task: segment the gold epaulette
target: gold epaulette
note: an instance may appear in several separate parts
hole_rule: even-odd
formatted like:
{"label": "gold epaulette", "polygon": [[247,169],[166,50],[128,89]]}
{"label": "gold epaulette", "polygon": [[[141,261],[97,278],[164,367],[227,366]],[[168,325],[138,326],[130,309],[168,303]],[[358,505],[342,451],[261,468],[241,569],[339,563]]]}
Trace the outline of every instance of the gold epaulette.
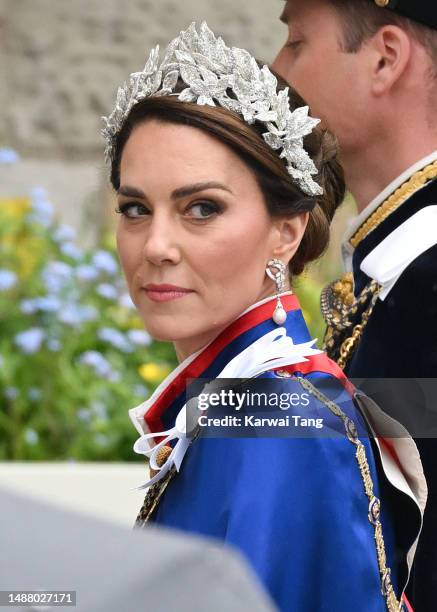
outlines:
{"label": "gold epaulette", "polygon": [[374,309],[380,290],[379,284],[375,281],[371,281],[356,299],[354,293],[354,282],[352,273],[347,273],[342,278],[335,281],[326,287],[321,293],[321,311],[327,325],[323,348],[331,359],[337,362],[342,369],[346,367],[358,345],[367,324]]}

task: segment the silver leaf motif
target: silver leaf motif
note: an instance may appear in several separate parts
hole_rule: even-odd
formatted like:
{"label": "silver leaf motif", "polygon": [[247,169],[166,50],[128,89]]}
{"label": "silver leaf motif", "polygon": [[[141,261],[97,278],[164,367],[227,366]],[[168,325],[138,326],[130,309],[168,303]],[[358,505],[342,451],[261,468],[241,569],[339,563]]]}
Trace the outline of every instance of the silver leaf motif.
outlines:
{"label": "silver leaf motif", "polygon": [[263,136],[266,142],[272,149],[277,150],[283,147],[282,139],[275,135],[269,132],[270,133],[265,133]]}
{"label": "silver leaf motif", "polygon": [[176,86],[179,76],[178,71],[171,71],[166,74],[166,75],[163,82],[162,89],[172,92]]}
{"label": "silver leaf motif", "polygon": [[179,100],[183,102],[191,102],[189,103],[196,101],[197,97],[195,93],[189,88],[184,90],[183,90],[181,94],[178,97]]}
{"label": "silver leaf motif", "polygon": [[[309,116],[307,105],[292,112],[289,105],[289,89],[277,91],[277,80],[267,66],[259,67],[255,59],[246,50],[233,47],[229,48],[220,37],[216,37],[204,21],[198,31],[194,22],[170,43],[164,53],[164,58],[159,65],[159,46],[152,49],[143,70],[130,75],[129,80],[118,89],[115,108],[108,117],[103,117],[104,125],[102,134],[106,141],[105,155],[109,164],[113,158],[117,136],[132,108],[144,98],[169,95],[177,96],[180,101],[212,106],[217,104],[230,111],[237,113],[249,124],[257,122],[264,124],[267,131],[263,135],[264,141],[284,159],[290,176],[306,194],[313,196],[321,195],[323,190],[313,177],[319,172],[303,145],[304,138],[311,133],[320,120]],[[187,85],[180,93],[174,92],[180,80]]]}

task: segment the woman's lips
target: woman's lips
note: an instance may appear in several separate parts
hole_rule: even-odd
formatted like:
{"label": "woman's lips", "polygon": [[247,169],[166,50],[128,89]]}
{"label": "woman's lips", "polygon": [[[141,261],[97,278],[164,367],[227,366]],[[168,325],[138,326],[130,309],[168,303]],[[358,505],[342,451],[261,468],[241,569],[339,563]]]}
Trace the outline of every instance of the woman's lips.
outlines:
{"label": "woman's lips", "polygon": [[151,284],[147,284],[143,289],[148,297],[153,301],[158,302],[164,302],[182,298],[194,291],[184,288],[166,284],[159,285]]}

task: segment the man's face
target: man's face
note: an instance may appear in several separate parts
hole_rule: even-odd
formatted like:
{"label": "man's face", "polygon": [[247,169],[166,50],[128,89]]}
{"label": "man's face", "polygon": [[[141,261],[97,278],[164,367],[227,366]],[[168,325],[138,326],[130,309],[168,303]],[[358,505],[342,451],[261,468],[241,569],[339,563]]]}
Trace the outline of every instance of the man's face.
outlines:
{"label": "man's face", "polygon": [[281,19],[288,27],[287,40],[273,63],[273,68],[296,89],[309,105],[313,116],[321,118],[324,125],[338,137],[343,154],[364,145],[366,120],[368,116],[368,104],[367,59],[365,47],[356,53],[347,53],[342,48],[342,26],[339,16],[330,3],[325,0],[287,0]]}

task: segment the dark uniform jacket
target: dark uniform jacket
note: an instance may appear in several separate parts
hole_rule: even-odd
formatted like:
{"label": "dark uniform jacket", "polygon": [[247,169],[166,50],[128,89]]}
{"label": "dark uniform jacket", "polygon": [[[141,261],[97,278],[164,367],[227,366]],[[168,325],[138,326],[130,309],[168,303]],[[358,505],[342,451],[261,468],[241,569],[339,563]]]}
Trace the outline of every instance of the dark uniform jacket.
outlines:
{"label": "dark uniform jacket", "polygon": [[[345,370],[349,378],[437,378],[437,223],[435,229],[436,243],[421,254],[406,268],[384,301],[378,299],[358,345]],[[415,438],[420,452],[429,490],[428,504],[425,513],[423,529],[418,548],[408,593],[415,612],[437,610],[437,438],[429,437],[430,431],[421,433],[419,424],[410,421],[416,417],[423,418],[423,407],[411,387],[411,382],[400,386],[396,399],[399,412],[392,415],[399,420],[399,414],[409,414],[410,423],[404,423]],[[437,206],[437,178],[415,193],[367,236],[356,248],[353,255],[353,271],[356,297],[371,280],[360,268],[363,259],[397,228],[418,212],[426,207]],[[405,241],[413,239],[406,231]]]}

